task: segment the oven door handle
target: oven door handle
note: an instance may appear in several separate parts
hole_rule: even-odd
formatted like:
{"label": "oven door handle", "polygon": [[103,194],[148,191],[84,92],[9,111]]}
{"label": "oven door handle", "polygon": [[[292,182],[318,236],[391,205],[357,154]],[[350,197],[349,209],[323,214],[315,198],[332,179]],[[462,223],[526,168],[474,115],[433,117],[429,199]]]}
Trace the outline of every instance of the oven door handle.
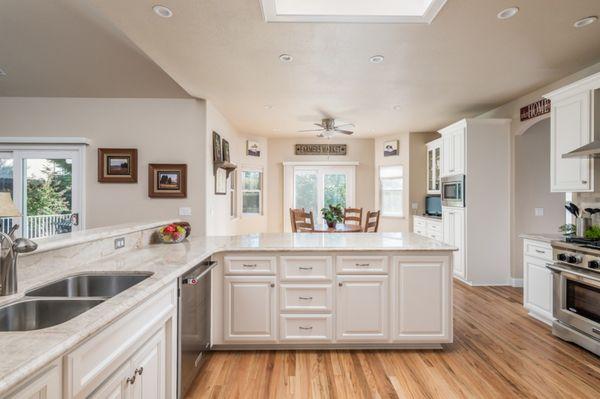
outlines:
{"label": "oven door handle", "polygon": [[589,281],[595,286],[600,286],[600,278],[598,277],[567,269],[559,267],[554,264],[546,264],[546,267],[555,273],[559,274],[563,273],[567,276],[575,276]]}

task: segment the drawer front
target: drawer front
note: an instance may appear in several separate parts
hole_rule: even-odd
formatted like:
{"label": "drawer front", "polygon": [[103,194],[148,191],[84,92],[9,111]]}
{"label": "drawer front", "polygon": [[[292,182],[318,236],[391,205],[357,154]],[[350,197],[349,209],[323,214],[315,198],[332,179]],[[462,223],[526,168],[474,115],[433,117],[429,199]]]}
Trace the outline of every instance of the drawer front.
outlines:
{"label": "drawer front", "polygon": [[150,335],[155,332],[168,316],[177,310],[177,287],[174,285],[148,299],[143,305],[110,325],[104,330],[81,345],[66,356],[67,389],[68,393],[66,397],[80,398],[86,396],[102,382],[106,379],[131,356]]}
{"label": "drawer front", "polygon": [[427,230],[424,228],[418,228],[415,226],[413,230],[414,233],[423,236],[427,236]]}
{"label": "drawer front", "polygon": [[339,274],[388,274],[388,256],[336,256],[336,272]]}
{"label": "drawer front", "polygon": [[328,281],[332,279],[332,257],[328,256],[284,256],[280,258],[281,260],[281,280],[298,281],[302,280],[307,281]]}
{"label": "drawer front", "polygon": [[417,229],[417,228],[425,230],[427,227],[427,221],[423,219],[419,218],[414,218],[414,228]]}
{"label": "drawer front", "polygon": [[439,241],[443,241],[443,234],[441,232],[437,233],[433,232],[435,233],[429,233],[428,236],[430,238]]}
{"label": "drawer front", "polygon": [[276,257],[258,256],[228,256],[224,258],[225,268],[225,273],[228,274],[251,275],[270,275],[275,274],[276,266]]}
{"label": "drawer front", "polygon": [[280,288],[280,310],[283,312],[331,312],[333,300],[331,284],[307,285],[309,284],[282,284]]}
{"label": "drawer front", "polygon": [[433,221],[429,221],[428,224],[428,231],[430,234],[435,233],[442,233],[442,224],[441,222]]}
{"label": "drawer front", "polygon": [[552,261],[552,249],[550,244],[536,241],[525,240],[524,245],[524,254],[549,261]]}
{"label": "drawer front", "polygon": [[280,341],[332,341],[332,326],[331,315],[280,315]]}

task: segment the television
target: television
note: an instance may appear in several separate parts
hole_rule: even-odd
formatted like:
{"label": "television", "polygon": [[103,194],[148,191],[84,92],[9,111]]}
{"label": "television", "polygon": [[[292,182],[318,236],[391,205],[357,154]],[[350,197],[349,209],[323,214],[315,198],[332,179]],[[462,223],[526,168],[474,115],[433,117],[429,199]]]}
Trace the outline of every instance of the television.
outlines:
{"label": "television", "polygon": [[441,197],[438,195],[428,195],[425,199],[425,214],[431,216],[442,216]]}

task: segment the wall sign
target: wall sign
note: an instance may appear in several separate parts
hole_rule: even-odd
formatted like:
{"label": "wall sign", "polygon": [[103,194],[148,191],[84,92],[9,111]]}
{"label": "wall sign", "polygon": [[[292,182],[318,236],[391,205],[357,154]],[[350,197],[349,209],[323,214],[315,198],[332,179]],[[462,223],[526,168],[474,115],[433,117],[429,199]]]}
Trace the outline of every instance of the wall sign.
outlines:
{"label": "wall sign", "polygon": [[542,99],[521,108],[520,111],[520,120],[524,121],[549,113],[551,110],[551,101],[548,99]]}
{"label": "wall sign", "polygon": [[295,154],[298,155],[347,155],[347,144],[295,144]]}

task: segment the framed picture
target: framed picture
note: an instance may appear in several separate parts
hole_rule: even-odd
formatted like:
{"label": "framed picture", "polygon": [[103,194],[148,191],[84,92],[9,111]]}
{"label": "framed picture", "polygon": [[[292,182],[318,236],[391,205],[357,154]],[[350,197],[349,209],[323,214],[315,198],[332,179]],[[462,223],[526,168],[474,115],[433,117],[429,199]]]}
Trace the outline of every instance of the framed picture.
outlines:
{"label": "framed picture", "polygon": [[218,168],[215,175],[215,194],[220,195],[226,195],[227,193],[227,174],[225,169],[219,168]]}
{"label": "framed picture", "polygon": [[230,162],[230,152],[229,143],[227,140],[223,139],[222,140],[222,157],[223,161],[228,162]]}
{"label": "framed picture", "polygon": [[137,149],[98,148],[98,181],[102,183],[137,183]]}
{"label": "framed picture", "polygon": [[398,140],[394,140],[392,141],[388,141],[384,142],[384,156],[386,157],[391,156],[395,156],[399,155],[399,142]]}
{"label": "framed picture", "polygon": [[152,198],[187,198],[187,164],[149,164],[148,174],[149,178],[148,196]]}
{"label": "framed picture", "polygon": [[255,141],[249,140],[247,140],[247,155],[250,156],[260,157],[261,154],[260,147],[259,143]]}
{"label": "framed picture", "polygon": [[219,134],[213,131],[213,161],[215,162],[219,162],[223,161],[223,156],[221,148],[221,138]]}

